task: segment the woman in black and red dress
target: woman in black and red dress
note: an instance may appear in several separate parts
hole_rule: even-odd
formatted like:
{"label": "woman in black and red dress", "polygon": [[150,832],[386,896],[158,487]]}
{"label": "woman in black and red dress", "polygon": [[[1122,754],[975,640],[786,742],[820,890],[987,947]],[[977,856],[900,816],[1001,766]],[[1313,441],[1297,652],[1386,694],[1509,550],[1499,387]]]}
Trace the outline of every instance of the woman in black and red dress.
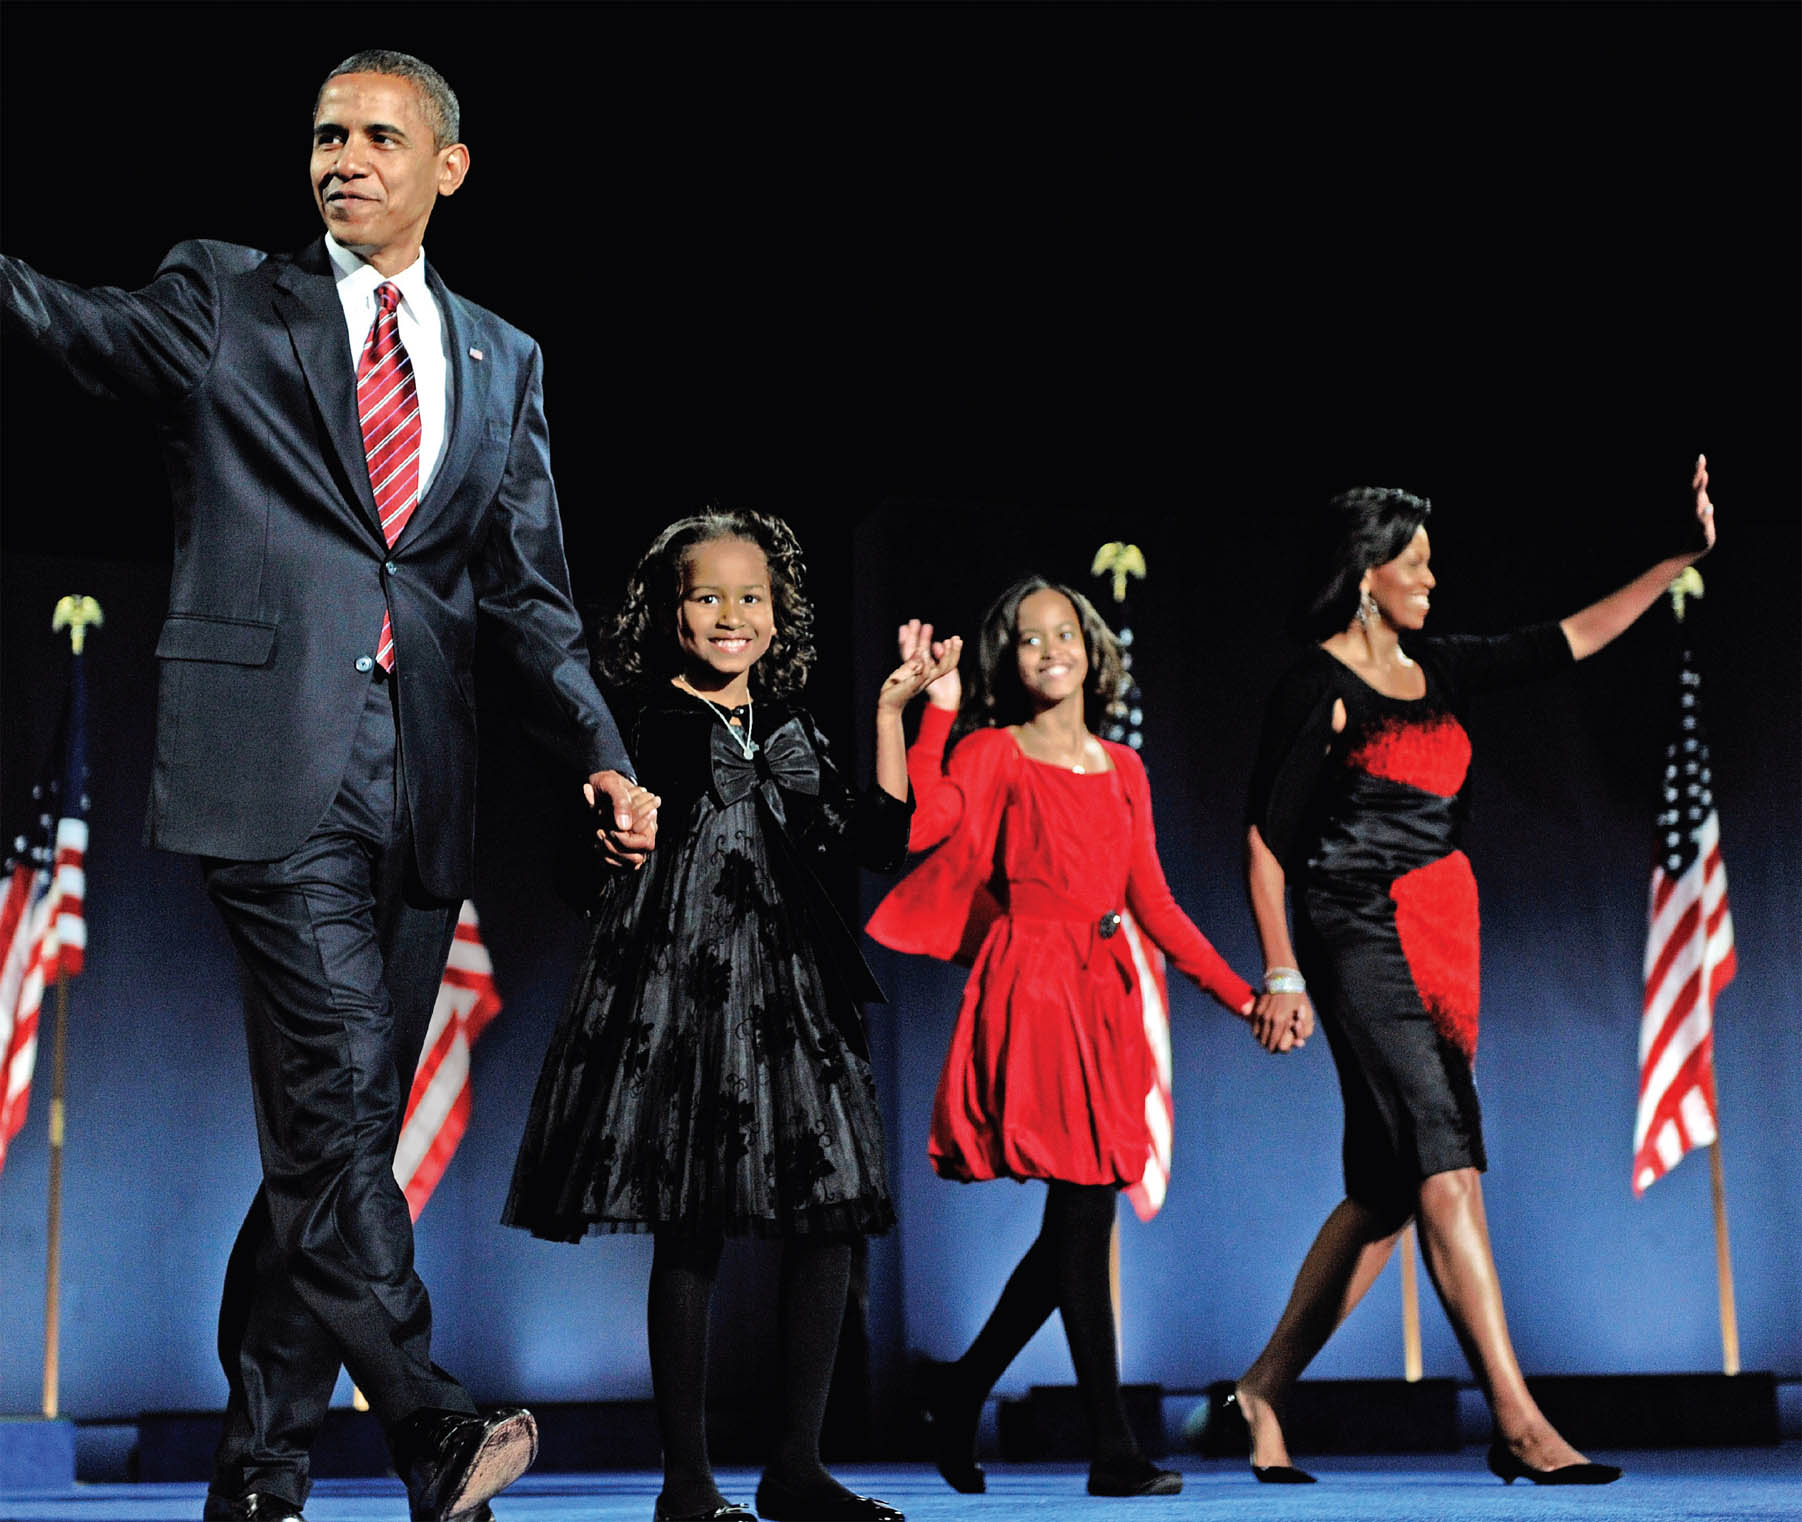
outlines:
{"label": "woman in black and red dress", "polygon": [[[1483,1209],[1480,1175],[1486,1164],[1473,1071],[1478,1011],[1478,910],[1474,877],[1457,843],[1470,744],[1459,718],[1470,696],[1558,671],[1610,643],[1714,540],[1705,460],[1698,458],[1692,482],[1700,533],[1695,551],[1665,559],[1619,591],[1565,619],[1493,637],[1421,637],[1433,587],[1425,500],[1386,488],[1349,491],[1331,502],[1328,567],[1306,609],[1310,635],[1319,641],[1283,677],[1268,707],[1251,794],[1247,882],[1268,971],[1253,1017],[1258,1028],[1309,1031],[1317,1007],[1331,1044],[1345,1105],[1345,1199],[1329,1216],[1305,1259],[1276,1332],[1225,1403],[1243,1414],[1259,1479],[1303,1483],[1311,1477],[1290,1466],[1281,1426],[1281,1405],[1294,1382],[1381,1271],[1403,1227],[1417,1217],[1424,1257],[1444,1307],[1491,1404],[1497,1431],[1488,1462],[1498,1477],[1548,1483],[1607,1483],[1620,1470],[1586,1461],[1551,1426],[1528,1393],[1508,1335]],[[1292,941],[1284,895],[1296,921]]]}

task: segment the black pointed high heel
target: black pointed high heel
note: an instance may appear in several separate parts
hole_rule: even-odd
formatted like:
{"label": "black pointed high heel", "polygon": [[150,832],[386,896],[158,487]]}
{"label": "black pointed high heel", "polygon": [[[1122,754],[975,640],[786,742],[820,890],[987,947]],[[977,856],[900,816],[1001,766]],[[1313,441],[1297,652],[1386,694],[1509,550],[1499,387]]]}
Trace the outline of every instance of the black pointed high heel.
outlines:
{"label": "black pointed high heel", "polygon": [[1599,1485],[1611,1483],[1619,1479],[1623,1471],[1617,1466],[1587,1462],[1582,1462],[1546,1470],[1537,1469],[1525,1463],[1505,1444],[1498,1440],[1491,1443],[1487,1456],[1487,1468],[1507,1485],[1517,1478],[1529,1479],[1534,1485]]}
{"label": "black pointed high heel", "polygon": [[[1234,1384],[1223,1381],[1210,1386],[1206,1393],[1210,1402],[1205,1451],[1221,1455],[1249,1455],[1253,1449],[1248,1423]],[[1301,1469],[1285,1465],[1260,1466],[1253,1464],[1251,1468],[1257,1482],[1265,1484],[1316,1484],[1316,1477]]]}

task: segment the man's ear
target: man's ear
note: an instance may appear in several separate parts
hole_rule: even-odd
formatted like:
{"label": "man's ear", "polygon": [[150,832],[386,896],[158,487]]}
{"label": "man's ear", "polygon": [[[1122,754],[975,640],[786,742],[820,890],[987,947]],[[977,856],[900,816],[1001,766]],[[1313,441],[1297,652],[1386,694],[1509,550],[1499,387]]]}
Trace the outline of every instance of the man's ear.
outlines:
{"label": "man's ear", "polygon": [[441,151],[438,193],[443,196],[453,195],[460,187],[468,172],[470,161],[468,147],[459,143]]}

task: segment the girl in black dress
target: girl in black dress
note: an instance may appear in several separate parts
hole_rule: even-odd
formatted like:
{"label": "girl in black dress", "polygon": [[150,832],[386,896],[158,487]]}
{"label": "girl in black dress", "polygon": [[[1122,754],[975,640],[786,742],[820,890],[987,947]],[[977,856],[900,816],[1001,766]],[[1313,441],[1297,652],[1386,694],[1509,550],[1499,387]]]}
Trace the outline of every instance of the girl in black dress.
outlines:
{"label": "girl in black dress", "polygon": [[956,665],[959,641],[917,654],[889,675],[877,698],[876,787],[855,796],[841,780],[810,717],[793,703],[814,655],[798,543],[782,521],[760,514],[712,512],[671,524],[643,556],[598,662],[605,677],[642,698],[630,743],[640,773],[660,790],[658,844],[641,871],[612,874],[595,897],[593,936],[535,1092],[504,1218],[543,1237],[575,1242],[587,1232],[653,1232],[655,1243],[648,1299],[649,1356],[665,1464],[656,1522],[749,1522],[753,1514],[720,1496],[708,1461],[704,1424],[709,1303],[726,1235],[784,1238],[778,1317],[784,1380],[782,1436],[755,1498],[762,1518],[902,1520],[894,1508],[843,1489],[821,1465],[819,1440],[856,1235],[884,1232],[894,1220],[860,1002],[882,995],[814,871],[819,853],[849,848],[866,867],[893,871],[904,858],[911,810],[901,718],[906,702]]}
{"label": "girl in black dress", "polygon": [[[1275,1334],[1226,1400],[1230,1420],[1243,1413],[1259,1479],[1291,1483],[1312,1478],[1290,1466],[1279,1415],[1292,1384],[1377,1277],[1405,1224],[1417,1217],[1424,1257],[1443,1305],[1490,1403],[1497,1428],[1488,1463],[1498,1477],[1548,1483],[1607,1483],[1620,1470],[1588,1462],[1550,1426],[1528,1392],[1510,1342],[1485,1223],[1480,1176],[1486,1162],[1471,1066],[1477,1038],[1478,928],[1475,882],[1457,843],[1469,743],[1459,718],[1470,695],[1551,672],[1592,654],[1625,630],[1715,538],[1705,459],[1698,458],[1691,483],[1700,533],[1695,551],[1663,560],[1622,589],[1565,619],[1493,638],[1421,638],[1433,586],[1425,501],[1402,492],[1365,488],[1332,501],[1329,566],[1307,606],[1308,633],[1319,642],[1284,676],[1269,704],[1251,793],[1247,885],[1268,970],[1252,1019],[1261,1030],[1310,1031],[1317,1006],[1337,1066],[1345,1109],[1345,1199],[1329,1216],[1305,1259]],[[1285,890],[1296,921],[1291,941]]]}

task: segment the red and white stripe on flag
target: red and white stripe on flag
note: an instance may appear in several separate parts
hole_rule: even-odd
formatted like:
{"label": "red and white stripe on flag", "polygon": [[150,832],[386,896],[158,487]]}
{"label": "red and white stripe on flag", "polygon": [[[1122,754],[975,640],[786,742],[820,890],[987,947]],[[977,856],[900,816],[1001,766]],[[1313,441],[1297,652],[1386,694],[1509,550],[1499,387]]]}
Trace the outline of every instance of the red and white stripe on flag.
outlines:
{"label": "red and white stripe on flag", "polygon": [[416,1220],[467,1130],[470,1111],[470,1053],[476,1040],[501,1008],[491,962],[480,938],[474,904],[464,901],[427,1036],[413,1082],[395,1156],[394,1173],[407,1198],[412,1217]]}
{"label": "red and white stripe on flag", "polygon": [[1131,952],[1141,996],[1145,1032],[1153,1060],[1153,1076],[1144,1102],[1149,1142],[1145,1171],[1141,1179],[1125,1191],[1139,1219],[1148,1221],[1158,1213],[1166,1196],[1172,1160],[1173,1121],[1172,1060],[1167,1000],[1166,960],[1161,950],[1145,940],[1129,913],[1122,913],[1121,926]]}
{"label": "red and white stripe on flag", "polygon": [[1693,834],[1695,848],[1675,874],[1667,873],[1662,861],[1654,867],[1650,893],[1649,930],[1645,958],[1645,995],[1640,1037],[1640,1086],[1634,1138],[1633,1188],[1637,1196],[1676,1164],[1688,1150],[1711,1144],[1717,1137],[1712,1028],[1714,1001],[1735,975],[1737,963],[1719,840],[1719,817],[1710,807]]}
{"label": "red and white stripe on flag", "polygon": [[0,906],[0,1168],[4,1167],[8,1146],[26,1121],[31,1080],[35,1069],[40,1013],[45,991],[62,973],[72,977],[82,971],[86,940],[84,905],[88,826],[84,818],[66,816],[56,821],[52,862],[44,866],[42,847],[12,866]]}

